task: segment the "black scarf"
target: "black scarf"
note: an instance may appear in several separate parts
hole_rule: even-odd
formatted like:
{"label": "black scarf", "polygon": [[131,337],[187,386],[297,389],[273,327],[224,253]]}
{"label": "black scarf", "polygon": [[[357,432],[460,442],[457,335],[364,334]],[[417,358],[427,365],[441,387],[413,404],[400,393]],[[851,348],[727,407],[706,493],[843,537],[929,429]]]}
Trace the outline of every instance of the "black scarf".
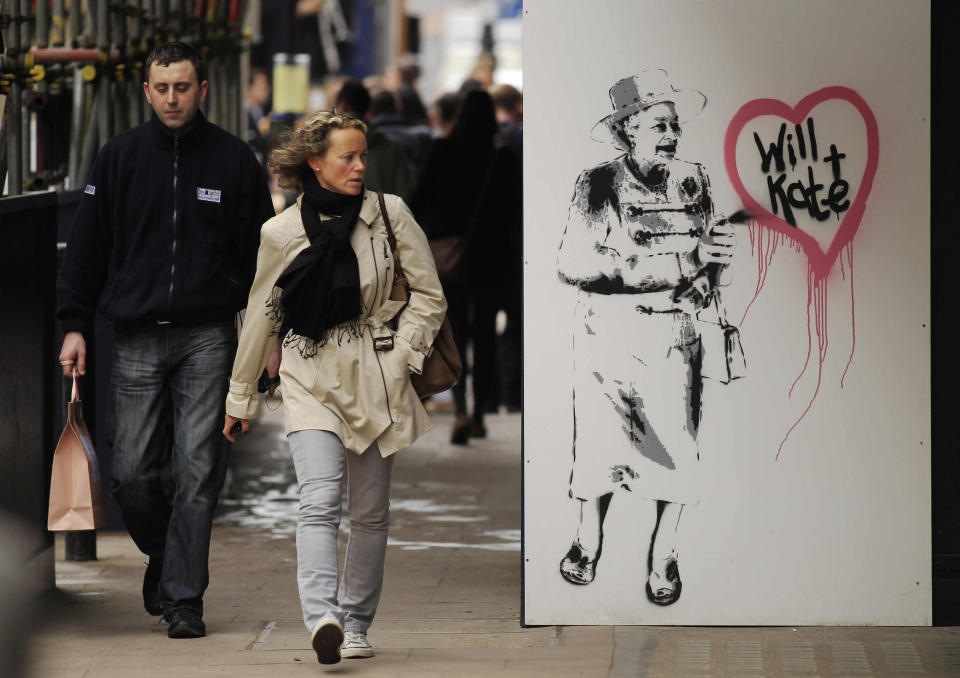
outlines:
{"label": "black scarf", "polygon": [[[363,200],[363,190],[358,196],[335,193],[322,187],[306,165],[299,175],[304,192],[300,213],[310,245],[298,254],[278,278],[274,295],[268,304],[270,316],[280,322],[279,335],[288,342],[298,343],[301,352],[306,358],[316,353],[316,345],[324,345],[339,325],[358,318],[362,311],[358,261],[349,240],[359,215]],[[319,214],[338,215],[321,221]],[[294,336],[286,337],[291,330]]]}

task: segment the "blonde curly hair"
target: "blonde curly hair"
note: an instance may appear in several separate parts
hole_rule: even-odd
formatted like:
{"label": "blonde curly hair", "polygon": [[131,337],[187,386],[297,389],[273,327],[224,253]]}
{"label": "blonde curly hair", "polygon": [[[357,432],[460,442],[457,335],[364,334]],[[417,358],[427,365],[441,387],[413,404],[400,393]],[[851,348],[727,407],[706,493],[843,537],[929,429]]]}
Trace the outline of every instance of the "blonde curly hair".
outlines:
{"label": "blonde curly hair", "polygon": [[298,191],[302,188],[299,174],[310,156],[325,154],[330,145],[329,135],[333,129],[358,129],[366,135],[367,125],[361,120],[336,110],[319,112],[292,130],[284,133],[280,136],[278,147],[269,155],[268,167],[276,174],[279,185],[285,190]]}

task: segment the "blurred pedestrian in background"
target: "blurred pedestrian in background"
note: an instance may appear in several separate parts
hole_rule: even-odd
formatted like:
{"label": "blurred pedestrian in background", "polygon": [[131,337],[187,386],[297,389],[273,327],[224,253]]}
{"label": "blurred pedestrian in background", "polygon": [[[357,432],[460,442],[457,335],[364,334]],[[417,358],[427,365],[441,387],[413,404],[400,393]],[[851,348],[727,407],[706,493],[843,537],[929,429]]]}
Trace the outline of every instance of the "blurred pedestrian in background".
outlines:
{"label": "blurred pedestrian in background", "polygon": [[461,100],[461,96],[455,92],[446,92],[435,100],[429,113],[431,129],[434,137],[445,136],[449,133],[452,128]]}
{"label": "blurred pedestrian in background", "polygon": [[427,112],[417,86],[421,71],[419,66],[413,58],[407,57],[402,59],[390,67],[384,79],[384,88],[394,92],[398,100],[398,111],[405,125],[409,127],[423,127],[429,124]]}
{"label": "blurred pedestrian in background", "polygon": [[[509,260],[512,267],[511,276],[515,282],[513,286],[505,289],[500,303],[506,319],[503,331],[498,338],[497,355],[499,362],[498,374],[500,403],[510,411],[519,411],[522,404],[522,307],[523,300],[522,281],[523,231],[521,214],[521,226],[509,232],[509,242],[505,245],[509,250]],[[494,103],[502,141],[513,154],[522,182],[523,140],[522,128],[523,116],[522,92],[508,84],[498,84],[489,89]]]}
{"label": "blurred pedestrian in background", "polygon": [[262,165],[270,151],[271,120],[270,116],[271,104],[271,85],[266,71],[261,68],[253,67],[250,72],[244,98],[244,109],[246,117],[245,140],[250,145]]}
{"label": "blurred pedestrian in background", "polygon": [[508,84],[497,84],[488,89],[494,102],[497,121],[500,126],[501,133],[506,143],[522,161],[523,145],[522,141],[523,105],[522,93],[516,88]]}
{"label": "blurred pedestrian in background", "polygon": [[423,126],[409,126],[401,115],[399,102],[396,92],[385,90],[378,93],[372,97],[370,108],[370,121],[373,126],[389,138],[398,143],[404,148],[415,174],[418,175],[422,170],[432,137],[429,127]]}
{"label": "blurred pedestrian in background", "polygon": [[[271,155],[269,164],[284,187],[304,191],[295,204],[263,226],[256,274],[230,382],[223,433],[231,441],[237,424],[245,434],[260,408],[256,382],[280,336],[282,343],[280,370],[287,434],[298,480],[300,503],[297,531],[298,581],[304,620],[320,664],[374,655],[366,634],[374,618],[381,594],[389,517],[389,493],[393,454],[407,447],[430,428],[430,420],[410,380],[410,372],[419,372],[442,322],[446,304],[426,237],[401,199],[388,194],[384,201],[363,186],[366,154],[365,124],[356,118],[335,112],[320,112],[291,132]],[[350,531],[339,589],[337,538],[345,473]],[[389,299],[397,258],[410,287],[407,304]],[[394,256],[385,220],[388,216],[397,243]]]}
{"label": "blurred pedestrian in background", "polygon": [[367,123],[367,164],[365,176],[365,187],[372,191],[380,191],[397,195],[409,201],[414,185],[414,172],[405,150],[402,146],[380,131],[371,119],[370,110],[371,97],[366,87],[358,80],[352,79],[345,81],[336,97],[335,109],[354,116]]}
{"label": "blurred pedestrian in background", "polygon": [[450,308],[448,314],[463,361],[472,380],[473,410],[469,415],[465,377],[454,389],[456,416],[450,442],[465,445],[470,437],[485,437],[484,414],[493,395],[491,388],[496,368],[495,345],[495,317],[504,294],[519,285],[508,245],[521,225],[522,191],[518,164],[511,151],[500,143],[493,101],[484,90],[473,90],[465,96],[449,136],[435,140],[431,146],[412,203],[414,213],[431,240],[459,236],[466,241],[465,275],[443,281]]}
{"label": "blurred pedestrian in background", "polygon": [[493,86],[494,82],[493,76],[496,69],[496,58],[491,52],[483,52],[478,57],[471,71],[469,76],[465,79],[460,88],[460,92],[464,94],[469,91],[475,89],[489,90]]}

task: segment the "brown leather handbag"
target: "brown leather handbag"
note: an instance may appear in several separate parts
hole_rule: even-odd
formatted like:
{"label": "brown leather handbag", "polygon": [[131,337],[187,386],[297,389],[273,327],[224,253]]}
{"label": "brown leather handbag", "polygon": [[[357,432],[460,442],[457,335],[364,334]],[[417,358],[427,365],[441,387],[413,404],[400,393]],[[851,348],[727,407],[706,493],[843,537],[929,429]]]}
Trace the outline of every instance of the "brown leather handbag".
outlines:
{"label": "brown leather handbag", "polygon": [[[421,374],[411,374],[411,381],[417,394],[423,399],[451,388],[458,382],[462,374],[462,362],[454,340],[451,326],[445,314],[441,327],[434,340],[431,350],[424,359]],[[402,269],[395,236],[387,214],[383,193],[377,192],[381,212],[387,232],[388,240],[394,259],[394,279],[390,299],[407,302],[409,298],[408,284]]]}

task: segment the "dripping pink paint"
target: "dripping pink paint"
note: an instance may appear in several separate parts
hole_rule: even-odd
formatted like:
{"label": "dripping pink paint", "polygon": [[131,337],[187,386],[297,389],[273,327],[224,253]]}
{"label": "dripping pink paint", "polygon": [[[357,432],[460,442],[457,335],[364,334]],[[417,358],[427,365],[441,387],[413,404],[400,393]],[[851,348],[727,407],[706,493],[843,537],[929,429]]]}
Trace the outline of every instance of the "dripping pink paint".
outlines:
{"label": "dripping pink paint", "polygon": [[[854,264],[852,240],[860,225],[876,171],[879,157],[879,137],[877,124],[871,109],[857,93],[849,88],[836,86],[821,89],[805,97],[794,107],[773,99],[758,99],[745,104],[736,114],[728,127],[725,139],[725,165],[733,186],[754,218],[749,228],[751,251],[757,262],[757,281],[754,294],[741,319],[743,325],[750,309],[761,293],[778,247],[787,239],[808,258],[807,287],[807,327],[808,351],[802,368],[788,391],[789,398],[809,366],[813,351],[813,334],[817,336],[817,379],[813,392],[805,408],[784,436],[776,452],[778,460],[788,438],[810,411],[819,393],[829,344],[827,278],[840,253],[841,278],[848,281],[851,300],[851,350],[840,381],[842,389],[853,359],[856,343],[855,299],[853,274]],[[814,238],[801,229],[792,226],[755,200],[743,185],[736,163],[736,145],[743,128],[752,120],[760,116],[776,115],[799,125],[816,105],[832,99],[849,101],[863,117],[867,133],[867,161],[860,187],[829,248],[825,253]]]}

